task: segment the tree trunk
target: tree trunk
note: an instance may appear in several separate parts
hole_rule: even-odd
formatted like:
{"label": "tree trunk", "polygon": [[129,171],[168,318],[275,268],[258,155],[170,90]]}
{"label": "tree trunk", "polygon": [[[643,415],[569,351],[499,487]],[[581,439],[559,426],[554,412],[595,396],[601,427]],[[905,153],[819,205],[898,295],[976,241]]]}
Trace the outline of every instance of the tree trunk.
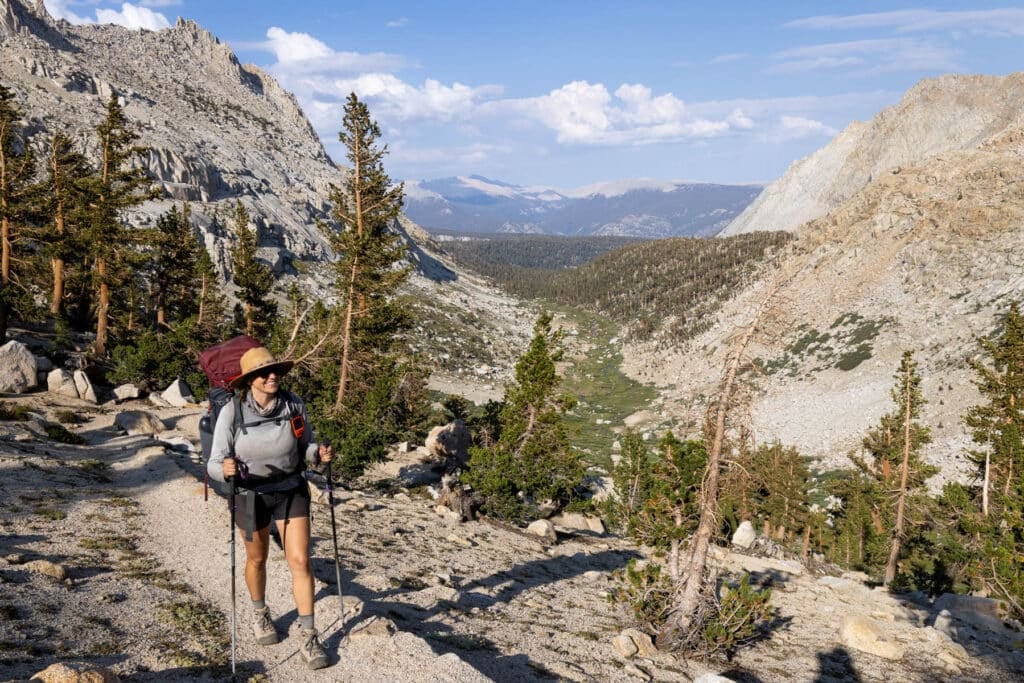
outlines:
{"label": "tree trunk", "polygon": [[345,322],[342,332],[343,343],[339,382],[334,409],[339,412],[343,405],[347,387],[349,364],[349,358],[351,346],[351,335],[354,305],[356,276],[358,259],[354,259],[351,271],[347,301]]}
{"label": "tree trunk", "polygon": [[207,277],[204,274],[201,278],[201,286],[199,295],[197,319],[197,328],[201,329],[204,321],[204,317],[208,283]]}
{"label": "tree trunk", "polygon": [[903,536],[905,507],[907,494],[907,484],[909,472],[909,460],[911,448],[911,441],[910,437],[912,417],[912,395],[911,376],[909,371],[905,377],[904,397],[905,401],[903,430],[904,434],[900,478],[900,485],[892,543],[883,581],[883,585],[887,586],[894,580]]}
{"label": "tree trunk", "polygon": [[108,315],[110,300],[110,290],[109,285],[106,281],[106,261],[103,257],[97,260],[97,274],[100,281],[99,288],[99,300],[98,305],[95,350],[97,355],[102,357],[106,355],[106,349],[108,333]]}
{"label": "tree trunk", "polygon": [[710,586],[706,580],[707,556],[712,536],[717,525],[718,509],[719,479],[726,420],[738,371],[745,351],[775,295],[781,287],[783,280],[779,280],[772,288],[757,309],[749,326],[736,345],[727,363],[719,395],[712,446],[708,454],[707,473],[701,490],[700,518],[698,528],[692,540],[683,569],[684,578],[681,588],[676,590],[676,598],[671,613],[657,635],[658,646],[662,648],[678,642],[689,632],[693,617]]}
{"label": "tree trunk", "polygon": [[989,514],[989,500],[990,478],[991,465],[990,458],[990,453],[986,452],[985,459],[982,492],[982,510],[983,516],[987,517]]}
{"label": "tree trunk", "polygon": [[0,299],[0,344],[6,339],[6,332],[9,324],[10,306],[8,302],[9,290],[11,285],[10,276],[11,247],[10,238],[10,220],[5,214],[0,220],[0,242],[2,242],[2,256],[0,256],[0,294],[4,295]]}

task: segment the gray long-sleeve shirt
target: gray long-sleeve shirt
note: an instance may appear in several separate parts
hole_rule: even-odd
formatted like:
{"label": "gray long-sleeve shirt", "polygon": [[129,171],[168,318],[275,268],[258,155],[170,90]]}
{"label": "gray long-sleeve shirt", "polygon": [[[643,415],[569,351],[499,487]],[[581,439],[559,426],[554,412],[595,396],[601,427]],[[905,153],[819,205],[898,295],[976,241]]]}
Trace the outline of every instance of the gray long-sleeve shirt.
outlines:
{"label": "gray long-sleeve shirt", "polygon": [[[312,429],[302,399],[284,390],[278,392],[278,408],[268,416],[259,416],[249,404],[250,397],[243,398],[240,402],[244,424],[258,423],[235,432],[235,401],[230,401],[220,410],[214,430],[211,454],[207,467],[210,478],[224,483],[222,464],[224,459],[231,456],[233,450],[235,459],[245,463],[248,469],[247,478],[254,483],[282,477],[301,471],[307,463],[316,464],[318,444],[313,441]],[[297,447],[291,421],[292,417],[300,415],[306,430]]]}

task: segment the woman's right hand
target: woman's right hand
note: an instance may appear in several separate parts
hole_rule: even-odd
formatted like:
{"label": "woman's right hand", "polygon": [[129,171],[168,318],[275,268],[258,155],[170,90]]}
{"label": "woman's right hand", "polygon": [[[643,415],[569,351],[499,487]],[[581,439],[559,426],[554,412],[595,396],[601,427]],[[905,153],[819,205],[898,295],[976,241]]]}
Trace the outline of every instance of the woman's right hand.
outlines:
{"label": "woman's right hand", "polygon": [[222,462],[222,470],[225,481],[229,480],[237,474],[237,466],[234,458],[225,458]]}

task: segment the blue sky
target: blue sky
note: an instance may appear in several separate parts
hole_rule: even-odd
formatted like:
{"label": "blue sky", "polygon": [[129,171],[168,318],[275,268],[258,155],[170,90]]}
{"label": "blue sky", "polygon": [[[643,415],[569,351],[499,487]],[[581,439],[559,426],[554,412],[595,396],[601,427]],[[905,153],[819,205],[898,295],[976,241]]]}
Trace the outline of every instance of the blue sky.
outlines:
{"label": "blue sky", "polygon": [[155,29],[172,25],[178,16],[195,20],[235,50],[241,61],[263,67],[295,94],[334,159],[344,159],[337,142],[344,98],[353,91],[368,104],[391,151],[384,165],[394,179],[412,180],[475,174],[527,186],[543,185],[564,189],[628,178],[739,183],[772,181],[796,160],[821,147],[852,121],[869,119],[921,79],[949,73],[1007,74],[1024,66],[1024,6],[973,0],[908,5],[889,2],[737,2],[522,0],[501,3],[478,0],[340,2],[333,0],[141,0],[135,4],[100,0],[44,0],[51,14],[75,23],[99,21]]}

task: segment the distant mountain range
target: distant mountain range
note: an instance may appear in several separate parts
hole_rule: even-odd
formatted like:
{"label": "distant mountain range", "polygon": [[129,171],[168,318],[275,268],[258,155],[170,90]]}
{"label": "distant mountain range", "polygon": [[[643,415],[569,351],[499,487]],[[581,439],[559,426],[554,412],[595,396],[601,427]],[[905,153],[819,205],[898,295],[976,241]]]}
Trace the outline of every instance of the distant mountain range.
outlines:
{"label": "distant mountain range", "polygon": [[723,185],[673,181],[629,180],[588,186],[568,192],[544,187],[523,187],[474,175],[423,181],[406,181],[404,211],[410,219],[432,232],[527,233],[560,235],[621,236],[648,238],[683,236],[713,236],[720,232],[758,196],[763,187],[752,185]]}

